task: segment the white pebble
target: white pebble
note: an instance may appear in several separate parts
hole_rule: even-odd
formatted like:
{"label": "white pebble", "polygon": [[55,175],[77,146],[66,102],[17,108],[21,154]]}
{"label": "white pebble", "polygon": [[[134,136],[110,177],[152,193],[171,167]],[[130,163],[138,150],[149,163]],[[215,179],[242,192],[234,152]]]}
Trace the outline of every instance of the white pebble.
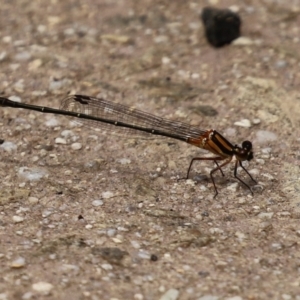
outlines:
{"label": "white pebble", "polygon": [[0,54],[0,61],[4,61],[5,60],[7,56],[7,52],[6,51],[2,51]]}
{"label": "white pebble", "polygon": [[177,300],[179,295],[179,291],[175,289],[170,289],[160,297],[160,300]]}
{"label": "white pebble", "polygon": [[102,264],[101,267],[105,270],[112,270],[113,268],[114,267],[110,264]]}
{"label": "white pebble", "polygon": [[169,57],[163,57],[162,59],[162,63],[165,64],[169,64],[171,60]]}
{"label": "white pebble", "polygon": [[53,92],[54,91],[56,91],[71,84],[71,80],[66,78],[62,80],[54,80],[49,83],[49,90]]}
{"label": "white pebble", "polygon": [[151,256],[151,255],[150,253],[146,251],[140,250],[138,253],[138,257],[142,259],[149,260],[150,260]]}
{"label": "white pebble", "polygon": [[10,36],[4,36],[2,39],[3,42],[6,43],[11,43],[12,39],[12,37]]}
{"label": "white pebble", "polygon": [[4,142],[1,146],[0,144],[0,148],[6,151],[7,152],[11,153],[13,151],[17,149],[17,145],[15,143],[9,142]]}
{"label": "white pebble", "polygon": [[7,99],[17,102],[21,103],[19,102],[21,102],[21,98],[17,96],[11,96]]}
{"label": "white pebble", "polygon": [[64,30],[64,35],[69,36],[76,34],[75,33],[75,29],[73,28],[68,28]]}
{"label": "white pebble", "polygon": [[278,140],[277,139],[277,135],[275,133],[268,131],[260,130],[256,132],[256,136],[255,141],[256,143],[260,143],[261,144],[270,142]]}
{"label": "white pebble", "polygon": [[48,173],[45,169],[41,168],[35,168],[21,167],[20,169],[19,167],[18,173],[19,177],[31,181],[37,181],[48,175]]}
{"label": "white pebble", "polygon": [[225,299],[227,300],[243,300],[243,298],[239,296],[235,296],[231,297]]}
{"label": "white pebble", "polygon": [[262,165],[266,164],[265,163],[265,160],[263,159],[256,159],[256,162]]}
{"label": "white pebble", "polygon": [[35,197],[29,197],[28,199],[29,203],[34,204],[35,204],[39,202],[39,199]]}
{"label": "white pebble", "polygon": [[115,195],[111,192],[109,191],[105,192],[102,193],[102,198],[106,199],[111,198]]}
{"label": "white pebble", "polygon": [[249,128],[251,127],[251,123],[250,120],[246,119],[242,119],[242,120],[235,122],[234,125],[242,127]]}
{"label": "white pebble", "polygon": [[101,200],[94,200],[92,203],[92,205],[96,207],[101,206],[103,205],[103,201]]}
{"label": "white pebble", "polygon": [[50,208],[48,209],[43,210],[42,215],[43,218],[45,218],[51,215],[51,213],[52,215],[54,211],[52,211],[54,210]]}
{"label": "white pebble", "polygon": [[80,143],[73,143],[71,146],[72,150],[80,150],[82,148],[82,144]]}
{"label": "white pebble", "polygon": [[273,217],[274,213],[272,212],[260,212],[258,215],[259,218],[264,219],[271,219]]}
{"label": "white pebble", "polygon": [[57,127],[59,124],[58,120],[55,118],[51,118],[45,122],[45,125],[48,127]]}
{"label": "white pebble", "polygon": [[64,130],[61,132],[61,136],[65,138],[68,138],[74,136],[74,132],[71,130]]}
{"label": "white pebble", "polygon": [[272,174],[267,173],[263,173],[262,176],[263,176],[269,180],[272,180],[270,181],[274,180],[274,176],[270,175]]}
{"label": "white pebble", "polygon": [[19,257],[13,261],[12,262],[10,266],[12,267],[10,268],[21,268],[25,266],[25,259],[23,257]]}
{"label": "white pebble", "polygon": [[235,192],[237,190],[238,184],[237,182],[236,182],[232,184],[227,187],[228,190]]}
{"label": "white pebble", "polygon": [[168,36],[162,35],[157,35],[159,36],[155,36],[154,41],[154,42],[158,44],[161,43],[165,43],[169,41],[169,40]]}
{"label": "white pebble", "polygon": [[58,137],[58,138],[55,139],[55,143],[58,144],[67,144],[67,143],[66,139]]}
{"label": "white pebble", "polygon": [[19,61],[27,61],[31,59],[31,54],[29,52],[25,51],[23,52],[19,52],[21,53],[16,54],[15,59]]}
{"label": "white pebble", "polygon": [[79,267],[77,265],[71,264],[64,264],[61,266],[61,270],[64,272],[68,272],[72,271],[74,272],[75,270],[76,274],[79,270]]}
{"label": "white pebble", "polygon": [[254,41],[251,39],[247,37],[240,37],[236,39],[232,42],[232,45],[237,46],[248,46],[254,44]]}
{"label": "white pebble", "polygon": [[117,229],[109,229],[107,230],[107,234],[110,238],[111,237],[115,236],[117,231],[115,230]]}
{"label": "white pebble", "polygon": [[119,159],[118,162],[119,162],[123,165],[132,163],[131,162],[131,160],[126,158],[121,158],[123,159]]}
{"label": "white pebble", "polygon": [[34,290],[41,293],[48,293],[53,289],[53,285],[47,282],[37,282],[32,285],[33,290]]}
{"label": "white pebble", "polygon": [[252,120],[252,123],[255,125],[257,125],[261,123],[261,120],[258,118],[256,118]]}
{"label": "white pebble", "polygon": [[20,216],[13,216],[13,222],[16,223],[20,223],[24,221],[24,218]]}
{"label": "white pebble", "polygon": [[22,300],[28,300],[33,298],[33,293],[31,292],[26,292],[24,295],[23,293]]}
{"label": "white pebble", "polygon": [[136,249],[140,249],[140,244],[136,241],[131,241],[131,245]]}
{"label": "white pebble", "polygon": [[264,154],[270,154],[272,152],[272,148],[271,147],[268,147],[261,149],[261,152]]}
{"label": "white pebble", "polygon": [[14,85],[14,90],[20,93],[24,92],[24,80],[22,79],[20,80],[18,80]]}
{"label": "white pebble", "polygon": [[118,239],[119,238],[114,238],[112,239],[114,243],[118,244],[122,243],[122,240]]}
{"label": "white pebble", "polygon": [[261,172],[257,169],[255,168],[247,171],[252,175],[254,175],[254,176],[259,174]]}

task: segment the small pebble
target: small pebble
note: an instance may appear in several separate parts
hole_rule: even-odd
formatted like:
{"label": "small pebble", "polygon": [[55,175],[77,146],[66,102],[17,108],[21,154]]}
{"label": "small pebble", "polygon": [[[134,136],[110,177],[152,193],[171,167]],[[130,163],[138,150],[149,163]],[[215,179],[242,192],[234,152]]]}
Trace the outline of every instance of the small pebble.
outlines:
{"label": "small pebble", "polygon": [[6,51],[2,51],[0,54],[0,62],[5,60],[7,56],[7,52]]}
{"label": "small pebble", "polygon": [[102,198],[107,199],[111,198],[115,195],[111,192],[109,191],[105,192],[102,193]]}
{"label": "small pebble", "polygon": [[6,151],[7,152],[11,153],[11,152],[16,150],[17,149],[17,145],[15,143],[11,142],[6,142],[6,141],[0,145],[0,149],[2,149]]}
{"label": "small pebble", "polygon": [[276,134],[270,131],[260,130],[256,132],[256,135],[255,142],[261,144],[265,144],[269,142],[276,141],[277,141],[278,138]]}
{"label": "small pebble", "polygon": [[280,60],[276,62],[275,67],[279,69],[285,68],[287,66],[287,62],[283,60]]}
{"label": "small pebble", "polygon": [[28,300],[33,298],[33,293],[31,292],[27,292],[23,294],[22,299],[23,300]]}
{"label": "small pebble", "polygon": [[228,190],[235,192],[236,191],[239,184],[236,182],[227,187]]}
{"label": "small pebble", "polygon": [[31,59],[31,54],[27,51],[23,51],[25,52],[21,52],[15,55],[15,60],[20,61],[27,61]]}
{"label": "small pebble", "polygon": [[19,177],[20,177],[26,180],[33,181],[37,181],[48,175],[48,172],[45,170],[46,169],[34,167],[36,168],[21,167],[20,169],[19,167],[18,173]]}
{"label": "small pebble", "polygon": [[131,162],[131,160],[126,158],[121,158],[123,159],[119,159],[118,162],[119,162],[123,165],[130,164]]}
{"label": "small pebble", "polygon": [[64,138],[69,138],[73,136],[74,136],[74,132],[71,130],[64,130],[61,132],[61,136]]}
{"label": "small pebble", "polygon": [[11,268],[21,268],[25,266],[25,259],[22,257],[18,257],[18,258],[11,262]]}
{"label": "small pebble", "polygon": [[18,92],[19,93],[25,92],[24,91],[24,80],[22,79],[20,80],[18,80],[13,86],[14,90]]}
{"label": "small pebble", "polygon": [[113,268],[114,267],[110,264],[102,264],[101,266],[103,269],[109,271],[107,270],[112,270]]}
{"label": "small pebble", "polygon": [[55,143],[58,144],[67,144],[67,143],[66,139],[58,137],[55,139]]}
{"label": "small pebble", "polygon": [[136,249],[140,249],[141,246],[140,245],[137,241],[131,241],[131,245]]}
{"label": "small pebble", "polygon": [[33,290],[37,291],[38,292],[47,294],[53,289],[53,285],[47,282],[37,282],[32,285]]}
{"label": "small pebble", "polygon": [[20,223],[24,221],[24,218],[20,216],[13,216],[13,222],[16,223]]}
{"label": "small pebble", "polygon": [[101,206],[103,205],[103,201],[101,200],[94,200],[92,203],[92,205],[96,207]]}
{"label": "small pebble", "polygon": [[60,80],[54,80],[50,81],[49,86],[49,90],[52,92],[58,91],[58,90],[62,89],[62,88],[70,85],[71,84],[71,80],[64,78],[66,79]]}
{"label": "small pebble", "polygon": [[256,159],[256,162],[261,165],[264,165],[265,164],[265,160],[263,159]]}
{"label": "small pebble", "polygon": [[170,289],[160,297],[160,300],[177,300],[179,295],[179,291],[175,289],[171,288],[173,289]]}
{"label": "small pebble", "polygon": [[71,146],[72,150],[80,150],[82,148],[82,144],[80,143],[73,143]]}
{"label": "small pebble", "polygon": [[149,252],[142,250],[141,249],[138,253],[138,257],[142,259],[149,260],[151,259],[151,254]]}
{"label": "small pebble", "polygon": [[154,42],[158,44],[164,43],[167,43],[169,40],[168,36],[162,35],[157,35],[156,37],[155,35]]}
{"label": "small pebble", "polygon": [[162,59],[162,63],[165,64],[169,64],[171,61],[172,60],[168,57],[163,57]]}
{"label": "small pebble", "polygon": [[262,219],[271,219],[273,217],[274,213],[272,212],[260,212],[258,215],[259,218]]}
{"label": "small pebble", "polygon": [[43,209],[42,216],[44,218],[45,218],[53,214],[54,212],[55,211],[51,208],[49,208],[44,210]]}
{"label": "small pebble", "polygon": [[197,73],[192,73],[191,76],[192,79],[199,79],[200,77],[201,76]]}
{"label": "small pebble", "polygon": [[252,45],[256,43],[256,41],[254,41],[251,39],[247,37],[240,37],[235,40],[234,40],[232,44],[235,46],[248,46]]}
{"label": "small pebble", "polygon": [[64,35],[69,36],[71,36],[75,34],[75,29],[73,28],[68,28],[64,30]]}
{"label": "small pebble", "polygon": [[252,123],[255,125],[257,125],[261,123],[261,120],[258,118],[256,118],[252,120]]}
{"label": "small pebble", "polygon": [[33,204],[37,204],[39,201],[39,199],[35,197],[29,197],[28,199],[29,203]]}
{"label": "small pebble", "polygon": [[113,240],[112,238],[113,242],[118,244],[122,243],[122,240],[121,240],[117,238],[113,238]]}
{"label": "small pebble", "polygon": [[205,295],[201,297],[196,300],[220,300],[220,298],[216,296],[210,295]]}
{"label": "small pebble", "polygon": [[108,235],[106,236],[112,237],[116,235],[117,231],[116,229],[110,228],[112,229],[108,229],[106,233]]}
{"label": "small pebble", "polygon": [[48,119],[45,123],[45,125],[48,127],[53,127],[51,128],[59,126],[59,121],[55,118],[52,118]]}
{"label": "small pebble", "polygon": [[143,300],[144,298],[142,294],[135,294],[134,297],[134,299],[139,300]]}
{"label": "small pebble", "polygon": [[234,125],[242,127],[249,128],[251,127],[251,122],[247,119],[242,119],[242,120],[235,122]]}
{"label": "small pebble", "polygon": [[38,69],[43,63],[44,62],[40,59],[36,59],[34,60],[28,64],[28,70],[30,71]]}
{"label": "small pebble", "polygon": [[275,251],[280,250],[283,248],[282,244],[280,243],[272,243],[271,245],[271,249]]}
{"label": "small pebble", "polygon": [[17,102],[21,103],[19,102],[21,102],[21,98],[17,96],[11,96],[7,99]]}

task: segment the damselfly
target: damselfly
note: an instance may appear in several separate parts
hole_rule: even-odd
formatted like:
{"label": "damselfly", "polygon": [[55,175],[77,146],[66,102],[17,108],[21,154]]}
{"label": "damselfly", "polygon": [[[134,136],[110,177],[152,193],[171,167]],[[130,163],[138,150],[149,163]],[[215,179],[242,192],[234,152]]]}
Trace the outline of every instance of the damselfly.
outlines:
{"label": "damselfly", "polygon": [[191,168],[194,162],[198,160],[206,160],[213,161],[217,166],[210,171],[210,175],[214,188],[216,197],[218,192],[213,175],[218,169],[224,177],[222,168],[231,162],[234,157],[236,158],[234,169],[234,176],[242,183],[253,193],[249,185],[236,175],[239,166],[247,173],[253,182],[257,183],[245,168],[242,163],[244,161],[249,161],[253,159],[252,142],[245,140],[241,146],[231,144],[227,139],[214,129],[203,130],[185,123],[158,117],[126,105],[115,103],[104,99],[81,95],[70,95],[62,101],[61,109],[57,109],[16,102],[0,96],[0,106],[4,106],[16,108],[20,108],[42,112],[69,116],[77,118],[79,122],[91,127],[104,128],[111,130],[115,128],[122,128],[124,132],[133,133],[137,131],[152,135],[162,136],[176,139],[209,151],[216,155],[212,157],[194,157],[191,161],[187,173],[186,179],[188,179]]}

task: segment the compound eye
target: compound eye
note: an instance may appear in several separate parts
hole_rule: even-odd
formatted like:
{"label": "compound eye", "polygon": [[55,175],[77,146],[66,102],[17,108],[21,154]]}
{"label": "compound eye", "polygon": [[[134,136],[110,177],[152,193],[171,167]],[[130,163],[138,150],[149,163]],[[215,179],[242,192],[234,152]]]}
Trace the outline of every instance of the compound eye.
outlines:
{"label": "compound eye", "polygon": [[249,141],[245,141],[242,143],[242,147],[243,149],[248,151],[252,149],[252,143]]}

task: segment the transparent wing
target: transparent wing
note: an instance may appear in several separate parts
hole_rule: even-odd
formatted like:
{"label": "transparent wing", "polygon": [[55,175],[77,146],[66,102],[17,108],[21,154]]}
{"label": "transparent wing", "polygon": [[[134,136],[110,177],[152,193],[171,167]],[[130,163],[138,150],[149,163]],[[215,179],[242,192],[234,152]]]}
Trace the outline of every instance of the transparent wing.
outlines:
{"label": "transparent wing", "polygon": [[[165,119],[137,109],[133,107],[109,101],[104,99],[81,95],[70,95],[62,101],[61,109],[78,113],[89,115],[116,122],[120,122],[154,130],[159,130],[169,134],[175,133],[183,138],[199,138],[199,136],[206,132],[206,131],[182,122]],[[125,128],[111,124],[94,120],[82,119],[73,120],[77,122],[89,127],[102,130],[102,129],[111,131],[116,134],[138,136],[153,138],[151,134],[131,128]]]}

